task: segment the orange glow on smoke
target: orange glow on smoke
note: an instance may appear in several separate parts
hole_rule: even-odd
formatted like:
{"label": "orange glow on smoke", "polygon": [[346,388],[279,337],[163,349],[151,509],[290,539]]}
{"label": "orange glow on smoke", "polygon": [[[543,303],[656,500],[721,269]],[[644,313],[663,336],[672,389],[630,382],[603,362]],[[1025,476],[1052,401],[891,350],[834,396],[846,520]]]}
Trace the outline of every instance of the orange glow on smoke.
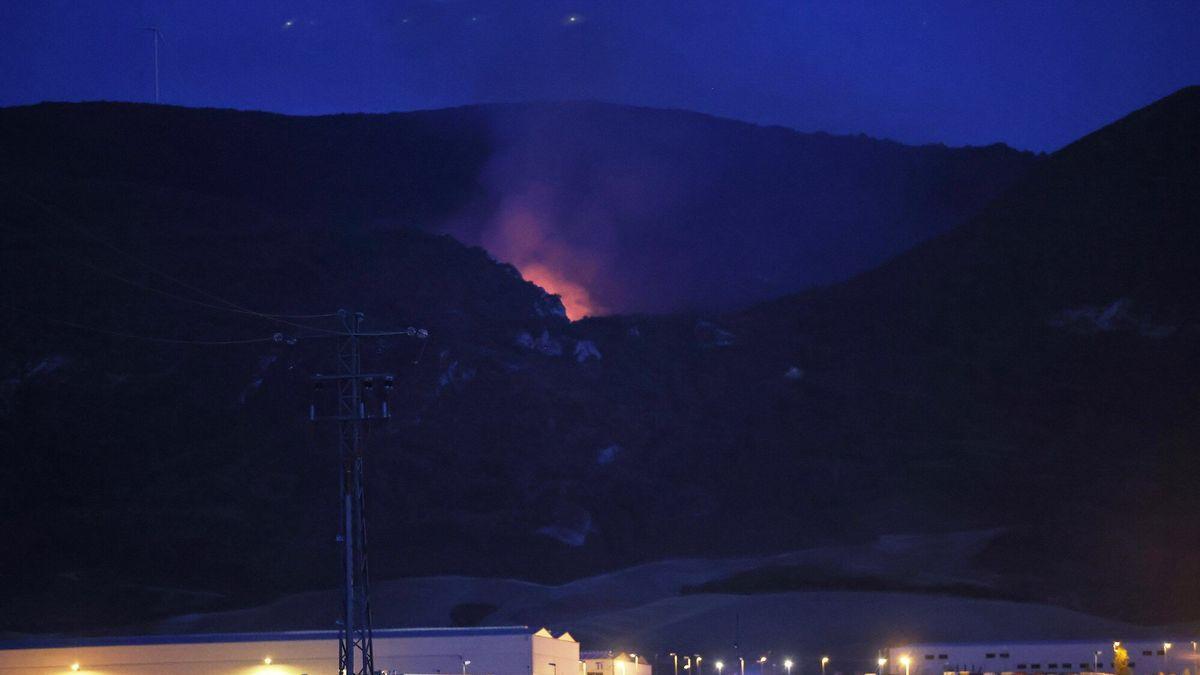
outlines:
{"label": "orange glow on smoke", "polygon": [[605,312],[591,297],[585,285],[597,271],[596,252],[590,247],[564,238],[557,228],[549,226],[552,216],[551,200],[545,190],[532,188],[528,192],[508,199],[496,220],[491,223],[482,237],[482,245],[498,259],[514,265],[525,279],[537,285],[547,292],[560,297],[568,318],[572,321]]}
{"label": "orange glow on smoke", "polygon": [[589,316],[595,313],[596,309],[591,300],[587,291],[583,287],[564,278],[553,270],[540,263],[532,263],[519,267],[523,277],[551,294],[559,295],[568,317],[572,321]]}

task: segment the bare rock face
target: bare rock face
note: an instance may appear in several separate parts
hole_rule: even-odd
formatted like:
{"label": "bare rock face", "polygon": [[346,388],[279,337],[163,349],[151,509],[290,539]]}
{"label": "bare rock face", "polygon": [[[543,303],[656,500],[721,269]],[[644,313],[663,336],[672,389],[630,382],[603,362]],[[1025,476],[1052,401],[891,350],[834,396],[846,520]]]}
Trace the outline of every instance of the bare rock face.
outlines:
{"label": "bare rock face", "polygon": [[534,342],[533,346],[534,350],[548,356],[561,356],[563,352],[563,347],[561,342],[552,336],[547,328]]}
{"label": "bare rock face", "polygon": [[574,504],[564,502],[556,505],[551,515],[552,522],[537,529],[536,534],[551,538],[568,546],[577,548],[584,546],[593,530],[592,516],[588,510]]}
{"label": "bare rock face", "polygon": [[581,340],[576,343],[574,349],[574,357],[577,363],[584,363],[591,360],[601,360],[602,356],[598,348],[594,342],[590,340]]}

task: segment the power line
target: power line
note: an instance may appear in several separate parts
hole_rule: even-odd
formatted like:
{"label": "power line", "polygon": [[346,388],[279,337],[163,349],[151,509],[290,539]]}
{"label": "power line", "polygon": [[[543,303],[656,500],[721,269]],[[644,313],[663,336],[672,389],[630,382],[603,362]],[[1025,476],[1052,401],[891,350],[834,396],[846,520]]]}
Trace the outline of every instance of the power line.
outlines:
{"label": "power line", "polygon": [[213,340],[198,340],[149,336],[98,327],[69,320],[28,311],[5,303],[0,303],[0,307],[23,313],[42,320],[74,328],[111,336],[160,343],[214,346],[247,344],[273,342],[281,342],[286,339],[281,334],[277,333],[270,337],[239,339]]}
{"label": "power line", "polygon": [[342,332],[303,324],[296,323],[289,319],[312,319],[337,317],[337,313],[292,315],[286,314],[270,314],[249,309],[223,297],[197,287],[155,268],[134,255],[116,246],[102,237],[95,234],[66,214],[45,203],[27,191],[9,181],[4,181],[21,196],[51,216],[132,262],[182,287],[224,304],[225,306],[202,302],[145,285],[109,271],[102,270],[94,265],[87,264],[92,269],[145,290],[201,306],[233,313],[248,315],[309,330],[323,332],[335,335]]}
{"label": "power line", "polygon": [[[92,232],[70,216],[45,203],[29,192],[9,181],[0,179],[37,207],[63,224],[74,229],[139,266],[182,287],[225,304],[219,305],[176,294],[135,280],[72,255],[75,262],[101,274],[145,291],[187,303],[211,309],[256,317],[285,324],[307,331],[315,331],[329,337],[345,336],[346,332],[298,323],[289,319],[314,319],[342,317],[344,312],[316,314],[279,314],[259,312],[242,306],[230,300],[185,282],[154,267]],[[387,331],[359,332],[359,336],[372,337],[407,336],[425,341],[429,336],[427,329],[410,327],[403,329]],[[310,335],[299,336],[309,339],[318,336]]]}
{"label": "power line", "polygon": [[[74,262],[88,268],[97,273],[111,278],[148,292],[183,302],[207,308],[253,316],[259,316],[258,313],[222,306],[187,297],[145,284],[94,264],[76,256],[71,256],[64,254]],[[322,331],[338,334],[337,331],[331,331],[317,327],[285,322],[297,327],[313,330]],[[312,318],[336,317],[335,313],[321,315],[305,315]]]}
{"label": "power line", "polygon": [[361,332],[356,335],[366,337],[409,336],[424,340],[428,337],[428,331],[425,329],[420,329],[409,327],[408,329],[380,332]]}

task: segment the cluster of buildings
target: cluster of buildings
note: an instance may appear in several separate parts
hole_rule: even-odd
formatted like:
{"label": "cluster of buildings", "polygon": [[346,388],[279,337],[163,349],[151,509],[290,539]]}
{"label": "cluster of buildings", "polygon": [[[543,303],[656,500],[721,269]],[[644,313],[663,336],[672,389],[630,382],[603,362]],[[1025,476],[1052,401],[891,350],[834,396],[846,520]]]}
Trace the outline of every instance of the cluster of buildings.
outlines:
{"label": "cluster of buildings", "polygon": [[[165,635],[63,639],[41,638],[0,643],[0,675],[333,675],[338,669],[338,633],[334,631],[302,631],[298,632]],[[387,675],[652,675],[652,664],[635,653],[581,652],[579,643],[567,632],[555,635],[545,628],[536,631],[524,626],[467,628],[384,629],[374,631],[374,660],[378,674]],[[1200,644],[1189,642],[1157,641],[1107,642],[1082,641],[1007,643],[923,643],[895,646],[878,652],[876,675],[1076,675],[1125,672],[1131,675],[1200,675]],[[767,658],[754,663],[763,673]],[[793,664],[789,659],[782,665],[790,674]],[[829,658],[821,657],[823,675]],[[740,669],[731,666],[730,675],[736,675]]]}
{"label": "cluster of buildings", "polygon": [[1139,641],[1117,642],[1080,641],[1008,643],[931,643],[903,645],[884,650],[880,655],[881,675],[1076,675],[1088,673],[1116,673],[1121,670],[1121,658],[1129,672],[1138,675],[1197,675],[1200,670],[1200,650],[1196,641]]}

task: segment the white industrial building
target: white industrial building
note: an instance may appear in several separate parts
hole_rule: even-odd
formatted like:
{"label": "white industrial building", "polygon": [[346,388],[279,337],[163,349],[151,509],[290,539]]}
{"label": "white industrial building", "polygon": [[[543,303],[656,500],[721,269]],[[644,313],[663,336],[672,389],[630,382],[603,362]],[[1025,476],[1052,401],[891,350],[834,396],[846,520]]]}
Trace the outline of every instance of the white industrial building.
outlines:
{"label": "white industrial building", "polygon": [[[334,631],[306,631],[298,632],[219,634],[17,641],[0,644],[0,675],[333,675],[338,669],[338,634]],[[494,675],[580,675],[579,645],[567,632],[556,637],[545,629],[534,631],[524,626],[507,627],[403,629],[380,629],[373,631],[375,669],[389,675],[413,674]]]}
{"label": "white industrial building", "polygon": [[1005,675],[1070,675],[1095,672],[1110,673],[1115,671],[1114,644],[1119,644],[1127,651],[1129,670],[1138,675],[1161,673],[1168,675],[1198,675],[1200,660],[1197,642],[1190,640],[1168,640],[1156,641],[1135,640],[1118,642],[1080,641],[1001,643],[932,643],[901,645],[884,650],[882,656],[886,659],[883,670],[888,675],[942,675],[963,673]]}
{"label": "white industrial building", "polygon": [[581,653],[580,659],[583,664],[583,675],[652,675],[652,666],[646,660],[636,654],[620,653],[609,651],[590,651]]}

